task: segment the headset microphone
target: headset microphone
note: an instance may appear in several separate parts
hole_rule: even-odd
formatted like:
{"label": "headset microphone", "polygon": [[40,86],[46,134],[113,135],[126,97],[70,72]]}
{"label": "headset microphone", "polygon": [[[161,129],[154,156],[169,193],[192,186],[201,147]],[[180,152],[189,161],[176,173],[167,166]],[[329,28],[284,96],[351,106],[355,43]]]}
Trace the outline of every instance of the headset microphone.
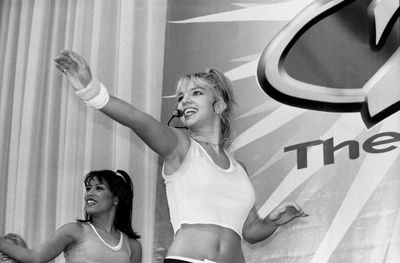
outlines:
{"label": "headset microphone", "polygon": [[[184,114],[185,113],[181,110],[177,109],[173,112],[173,114],[169,120],[167,124],[169,127],[170,125],[170,123],[175,117],[179,118],[183,116]],[[187,128],[185,127],[175,127],[178,128]]]}
{"label": "headset microphone", "polygon": [[178,117],[182,117],[184,114],[184,112],[182,110],[176,109],[174,112],[174,116],[180,118]]}

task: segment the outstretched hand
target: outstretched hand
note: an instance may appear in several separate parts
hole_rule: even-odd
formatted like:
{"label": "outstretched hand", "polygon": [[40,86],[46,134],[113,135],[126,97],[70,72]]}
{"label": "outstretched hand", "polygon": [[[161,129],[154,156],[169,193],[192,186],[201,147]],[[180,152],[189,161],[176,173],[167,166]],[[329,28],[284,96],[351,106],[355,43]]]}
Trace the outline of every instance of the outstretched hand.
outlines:
{"label": "outstretched hand", "polygon": [[85,88],[89,84],[92,79],[90,68],[88,64],[83,57],[72,51],[63,50],[60,54],[55,60],[55,66],[63,73],[64,73],[75,90],[79,90]]}
{"label": "outstretched hand", "polygon": [[278,226],[283,225],[291,221],[296,218],[301,217],[305,217],[309,214],[305,214],[301,207],[296,204],[297,203],[290,202],[288,203],[284,203],[279,206],[272,211],[268,216],[269,220],[271,221]]}

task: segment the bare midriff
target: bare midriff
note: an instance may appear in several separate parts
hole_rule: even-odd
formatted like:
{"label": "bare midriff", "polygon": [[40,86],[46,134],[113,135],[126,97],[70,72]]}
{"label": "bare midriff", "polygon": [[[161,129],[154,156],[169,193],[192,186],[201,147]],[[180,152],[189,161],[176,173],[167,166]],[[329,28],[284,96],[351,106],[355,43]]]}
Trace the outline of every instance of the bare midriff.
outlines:
{"label": "bare midriff", "polygon": [[168,256],[179,256],[193,259],[202,260],[206,259],[220,263],[245,263],[241,245],[241,238],[236,232],[231,229],[211,224],[183,224],[176,234],[173,242],[168,251]]}

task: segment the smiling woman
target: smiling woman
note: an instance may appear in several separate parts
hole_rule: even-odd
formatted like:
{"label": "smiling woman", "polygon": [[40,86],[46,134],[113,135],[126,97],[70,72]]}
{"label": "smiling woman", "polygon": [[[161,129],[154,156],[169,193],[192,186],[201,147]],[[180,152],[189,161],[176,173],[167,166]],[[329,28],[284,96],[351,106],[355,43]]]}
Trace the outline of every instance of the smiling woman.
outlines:
{"label": "smiling woman", "polygon": [[58,229],[51,238],[43,243],[37,251],[28,249],[11,243],[4,238],[0,238],[0,252],[20,262],[47,262],[53,259],[63,252],[65,256],[66,262],[104,262],[141,263],[141,244],[136,240],[140,237],[133,230],[131,225],[132,211],[133,185],[129,175],[125,172],[121,170],[114,171],[108,170],[92,171],[86,175],[84,182],[86,189],[85,198],[85,219],[65,224]]}
{"label": "smiling woman", "polygon": [[[240,162],[235,159],[230,149],[233,137],[231,128],[234,100],[231,84],[222,72],[215,68],[211,68],[202,72],[185,75],[178,81],[177,92],[178,101],[177,108],[182,124],[188,129],[177,129],[160,123],[157,119],[110,94],[102,83],[91,74],[90,68],[84,58],[72,51],[63,51],[55,60],[55,65],[68,79],[77,94],[88,106],[100,110],[108,116],[131,129],[151,148],[163,159],[162,176],[165,182],[171,221],[174,231],[174,240],[168,250],[164,263],[191,262],[245,263],[245,260],[241,245],[242,239],[252,243],[262,241],[274,233],[278,227],[298,217],[307,216],[300,207],[293,202],[281,204],[263,219],[258,216],[255,207],[255,194],[245,168]],[[89,192],[86,201],[87,213],[99,213],[100,207],[97,202],[106,196],[91,197],[90,193],[104,190],[93,190],[101,182],[89,180],[88,188]]]}

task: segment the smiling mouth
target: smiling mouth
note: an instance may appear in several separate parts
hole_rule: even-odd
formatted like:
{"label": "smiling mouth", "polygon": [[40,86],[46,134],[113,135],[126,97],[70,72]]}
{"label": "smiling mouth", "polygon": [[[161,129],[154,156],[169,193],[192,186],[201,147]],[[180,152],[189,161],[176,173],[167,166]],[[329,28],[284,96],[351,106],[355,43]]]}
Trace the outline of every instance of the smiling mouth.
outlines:
{"label": "smiling mouth", "polygon": [[198,109],[193,108],[189,108],[184,110],[184,115],[185,117],[188,116],[192,115],[198,112]]}
{"label": "smiling mouth", "polygon": [[90,206],[94,205],[98,202],[92,199],[88,199],[87,201],[86,199],[86,205],[89,206]]}

